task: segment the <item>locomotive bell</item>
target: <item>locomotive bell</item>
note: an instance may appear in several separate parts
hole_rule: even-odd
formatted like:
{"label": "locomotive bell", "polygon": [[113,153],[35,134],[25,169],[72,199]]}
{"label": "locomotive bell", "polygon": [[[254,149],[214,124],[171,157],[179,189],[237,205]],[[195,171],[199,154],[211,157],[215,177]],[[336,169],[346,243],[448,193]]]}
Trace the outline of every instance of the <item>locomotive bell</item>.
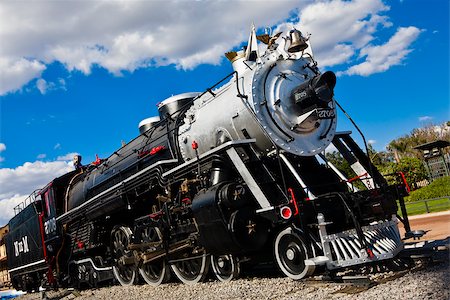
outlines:
{"label": "locomotive bell", "polygon": [[308,49],[308,44],[306,43],[306,39],[302,36],[301,32],[296,29],[294,29],[290,31],[290,34],[291,44],[288,48],[288,52],[293,53],[305,50],[307,47]]}

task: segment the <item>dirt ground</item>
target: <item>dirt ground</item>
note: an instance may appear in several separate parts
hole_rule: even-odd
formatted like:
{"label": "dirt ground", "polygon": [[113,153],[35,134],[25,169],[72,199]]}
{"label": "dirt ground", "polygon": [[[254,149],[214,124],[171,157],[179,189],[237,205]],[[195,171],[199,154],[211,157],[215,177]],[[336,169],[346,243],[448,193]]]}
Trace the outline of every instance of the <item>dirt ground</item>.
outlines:
{"label": "dirt ground", "polygon": [[[420,240],[433,240],[444,239],[450,236],[450,211],[446,211],[444,212],[440,212],[413,216],[409,218],[410,222],[411,230],[431,230]],[[399,224],[401,236],[404,236],[404,229],[401,223]]]}

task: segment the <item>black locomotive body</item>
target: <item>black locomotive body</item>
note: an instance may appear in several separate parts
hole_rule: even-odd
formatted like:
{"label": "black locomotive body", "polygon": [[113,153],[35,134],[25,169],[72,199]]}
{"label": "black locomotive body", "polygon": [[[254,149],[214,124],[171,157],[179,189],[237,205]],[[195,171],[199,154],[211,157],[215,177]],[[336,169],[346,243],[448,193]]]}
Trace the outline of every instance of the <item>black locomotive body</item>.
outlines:
{"label": "black locomotive body", "polygon": [[[226,281],[237,277],[242,263],[274,260],[284,274],[294,279],[300,279],[313,273],[319,265],[331,270],[393,258],[403,247],[397,225],[397,200],[403,196],[403,187],[389,186],[348,132],[336,133],[336,104],[332,94],[336,79],[332,72],[320,73],[304,38],[295,30],[278,45],[272,42],[263,56],[250,43],[245,52],[226,53],[235,68],[228,83],[214,90],[215,86],[203,93],[189,93],[173,96],[159,104],[160,116],[142,123],[140,135],[104,160],[98,159],[88,166],[76,165],[76,170],[56,179],[44,188],[32,195],[31,202],[10,221],[10,232],[7,238],[8,260],[12,281],[16,289],[35,290],[42,284],[50,286],[92,286],[115,279],[122,285],[135,284],[140,278],[153,285],[164,283],[172,273],[183,282],[190,284],[204,280],[210,266],[218,280]],[[323,151],[332,142],[354,169],[360,183],[358,188],[325,158]],[[256,40],[253,30],[250,38]]]}

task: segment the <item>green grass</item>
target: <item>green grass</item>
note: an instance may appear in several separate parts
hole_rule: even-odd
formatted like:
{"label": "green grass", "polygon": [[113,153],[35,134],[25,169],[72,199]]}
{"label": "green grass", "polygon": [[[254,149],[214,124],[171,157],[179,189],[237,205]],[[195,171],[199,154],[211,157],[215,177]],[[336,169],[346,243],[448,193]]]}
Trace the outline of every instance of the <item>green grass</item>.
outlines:
{"label": "green grass", "polygon": [[[447,198],[433,200],[427,201],[429,212],[436,212],[450,210],[450,196],[447,196]],[[409,216],[422,214],[427,213],[425,202],[421,201],[417,202],[405,202],[406,206],[407,212]],[[400,216],[402,215],[399,207],[399,212],[398,212]]]}

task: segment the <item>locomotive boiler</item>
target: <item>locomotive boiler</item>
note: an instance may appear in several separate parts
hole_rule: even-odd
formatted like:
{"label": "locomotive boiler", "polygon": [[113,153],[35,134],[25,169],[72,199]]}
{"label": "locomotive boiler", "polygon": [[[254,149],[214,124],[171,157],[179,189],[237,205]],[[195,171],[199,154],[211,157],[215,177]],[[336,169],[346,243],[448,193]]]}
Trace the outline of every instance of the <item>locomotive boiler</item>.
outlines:
{"label": "locomotive boiler", "polygon": [[[146,119],[139,124],[140,135],[108,157],[83,166],[77,156],[75,162],[76,170],[56,179],[30,197],[28,206],[18,207],[20,211],[10,222],[10,232],[7,238],[9,269],[14,286],[18,289],[32,290],[43,284],[53,286],[92,286],[115,279],[122,285],[134,284],[141,279],[152,285],[164,284],[172,274],[184,283],[191,284],[204,280],[210,269],[218,280],[227,281],[237,277],[245,264],[253,265],[272,260],[285,275],[299,280],[320,269],[330,271],[393,258],[404,248],[397,227],[397,202],[405,193],[402,185],[389,186],[348,132],[336,132],[337,118],[334,90],[337,77],[330,71],[320,73],[308,40],[295,28],[285,36],[256,35],[253,27],[246,49],[225,53],[233,66],[233,72],[204,92],[186,93],[170,97],[158,105],[159,116]],[[324,151],[332,143],[353,168],[356,178],[348,179],[327,160]],[[27,240],[27,250],[17,251],[16,245]],[[264,53],[258,45],[258,40],[267,45]]]}

